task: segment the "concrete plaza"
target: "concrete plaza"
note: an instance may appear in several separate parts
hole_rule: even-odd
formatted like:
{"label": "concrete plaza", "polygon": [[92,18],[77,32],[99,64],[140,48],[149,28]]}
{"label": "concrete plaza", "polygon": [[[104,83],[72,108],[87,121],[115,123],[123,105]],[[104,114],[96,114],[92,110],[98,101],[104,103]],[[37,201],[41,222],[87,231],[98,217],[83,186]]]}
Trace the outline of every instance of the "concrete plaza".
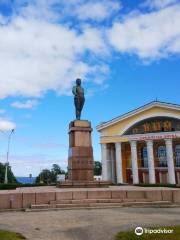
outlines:
{"label": "concrete plaza", "polygon": [[32,240],[86,240],[112,240],[117,232],[122,230],[133,229],[137,226],[151,227],[180,225],[180,208],[133,208],[127,208],[96,209],[86,210],[88,209],[75,210],[63,210],[35,212],[0,212],[0,229],[5,229],[22,233],[27,239]]}

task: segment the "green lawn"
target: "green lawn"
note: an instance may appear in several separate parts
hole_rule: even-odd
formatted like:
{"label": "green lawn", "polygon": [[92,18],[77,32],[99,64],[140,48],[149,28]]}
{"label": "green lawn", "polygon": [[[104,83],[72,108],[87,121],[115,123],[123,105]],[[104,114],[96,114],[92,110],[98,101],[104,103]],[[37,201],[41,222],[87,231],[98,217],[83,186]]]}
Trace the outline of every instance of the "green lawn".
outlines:
{"label": "green lawn", "polygon": [[0,230],[0,240],[18,240],[25,239],[25,237],[24,237],[20,234],[12,232]]}
{"label": "green lawn", "polygon": [[141,236],[137,236],[134,232],[134,231],[123,232],[119,232],[115,237],[115,240],[163,240],[180,240],[180,226],[175,226],[177,227],[162,227],[150,228],[146,227],[149,229],[173,229],[174,231],[173,233],[169,234],[158,234],[160,233],[142,234]]}

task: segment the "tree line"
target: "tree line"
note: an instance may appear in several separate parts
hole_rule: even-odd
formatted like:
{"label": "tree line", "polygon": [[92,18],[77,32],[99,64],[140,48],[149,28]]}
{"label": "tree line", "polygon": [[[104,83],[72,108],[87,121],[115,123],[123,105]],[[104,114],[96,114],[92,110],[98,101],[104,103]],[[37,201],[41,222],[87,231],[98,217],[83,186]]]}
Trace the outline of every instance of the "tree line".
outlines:
{"label": "tree line", "polygon": [[[68,171],[64,171],[58,164],[53,164],[51,169],[43,169],[37,177],[36,179],[36,183],[43,183],[48,184],[55,183],[57,180],[57,176],[61,174],[63,174],[67,177],[68,175]],[[96,176],[100,176],[102,171],[102,166],[101,162],[97,161],[95,161],[94,164],[94,175]]]}
{"label": "tree line", "polygon": [[[37,183],[41,183],[48,184],[56,183],[58,175],[63,174],[67,177],[68,175],[68,171],[63,170],[58,164],[53,164],[51,169],[43,169],[36,178],[35,182]],[[8,171],[7,172],[8,179],[8,183],[17,183],[16,177],[15,177],[13,173],[10,165],[8,163],[7,167]],[[99,176],[101,175],[102,170],[102,166],[101,162],[95,161],[94,164],[94,175]],[[5,174],[6,164],[0,163],[0,183],[4,183]]]}

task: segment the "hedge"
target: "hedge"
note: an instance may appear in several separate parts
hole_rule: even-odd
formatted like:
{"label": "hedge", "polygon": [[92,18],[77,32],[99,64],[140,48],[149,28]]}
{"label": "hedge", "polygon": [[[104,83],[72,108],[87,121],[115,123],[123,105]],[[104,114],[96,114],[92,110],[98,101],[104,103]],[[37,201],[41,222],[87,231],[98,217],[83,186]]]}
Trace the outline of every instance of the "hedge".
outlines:
{"label": "hedge", "polygon": [[134,184],[135,186],[146,187],[165,187],[176,188],[180,188],[180,186],[175,184],[157,184],[159,183],[155,184],[147,184],[149,183],[145,184],[141,183],[143,184]]}

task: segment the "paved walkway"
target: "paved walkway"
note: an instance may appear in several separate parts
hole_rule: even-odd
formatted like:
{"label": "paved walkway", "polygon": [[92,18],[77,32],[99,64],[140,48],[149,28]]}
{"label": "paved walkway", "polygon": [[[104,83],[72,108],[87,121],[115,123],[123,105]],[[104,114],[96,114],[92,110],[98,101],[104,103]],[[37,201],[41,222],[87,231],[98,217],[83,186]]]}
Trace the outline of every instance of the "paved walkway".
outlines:
{"label": "paved walkway", "polygon": [[176,225],[180,225],[180,208],[116,208],[112,209],[97,209],[85,210],[87,209],[79,210],[63,210],[40,212],[0,212],[0,229],[6,229],[22,233],[28,240],[63,240],[113,240],[116,233],[121,230],[133,229],[137,226],[141,226],[148,227],[165,225],[167,226]]}

